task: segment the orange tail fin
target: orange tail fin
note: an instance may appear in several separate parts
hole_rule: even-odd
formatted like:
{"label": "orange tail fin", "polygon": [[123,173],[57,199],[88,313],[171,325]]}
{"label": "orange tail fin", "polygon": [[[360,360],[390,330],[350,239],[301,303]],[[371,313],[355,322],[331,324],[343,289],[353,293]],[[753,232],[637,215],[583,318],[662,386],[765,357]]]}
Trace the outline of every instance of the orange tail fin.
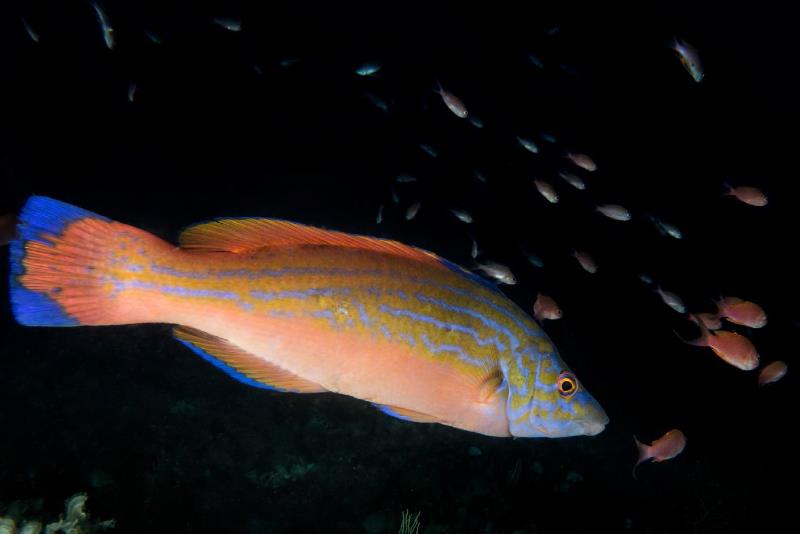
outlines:
{"label": "orange tail fin", "polygon": [[14,316],[19,323],[30,326],[63,326],[122,324],[139,321],[130,320],[114,293],[114,278],[111,274],[112,263],[119,260],[119,255],[111,253],[127,246],[152,247],[153,242],[165,243],[144,231],[116,222],[96,214],[47,197],[33,196],[26,203],[18,219],[16,239],[11,243],[10,258],[10,278],[11,300]]}

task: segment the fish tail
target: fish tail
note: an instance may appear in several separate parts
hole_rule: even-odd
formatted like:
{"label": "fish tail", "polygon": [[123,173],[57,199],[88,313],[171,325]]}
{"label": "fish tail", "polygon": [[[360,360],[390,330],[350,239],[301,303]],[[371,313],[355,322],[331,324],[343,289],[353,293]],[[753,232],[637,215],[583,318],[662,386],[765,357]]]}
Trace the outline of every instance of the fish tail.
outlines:
{"label": "fish tail", "polygon": [[723,182],[722,185],[723,189],[723,195],[733,195],[734,187],[727,182]]}
{"label": "fish tail", "polygon": [[707,328],[704,323],[697,315],[693,314],[689,314],[692,319],[697,325],[701,331],[701,336],[697,341],[703,342],[707,341],[710,336],[717,336]]}
{"label": "fish tail", "polygon": [[137,322],[114,292],[120,260],[131,249],[144,250],[156,241],[166,246],[161,240],[143,231],[111,220],[95,213],[43,196],[33,196],[28,199],[18,219],[17,234],[10,246],[10,296],[13,313],[19,323],[28,326],[64,327],[86,325],[123,324]]}
{"label": "fish tail", "polygon": [[677,331],[673,330],[673,332],[680,340],[689,345],[704,347],[709,345],[709,338],[712,336],[716,336],[716,334],[708,329],[700,317],[692,313],[687,313],[688,318],[697,325],[701,332],[700,337],[692,341],[690,341],[682,337]]}
{"label": "fish tail", "polygon": [[[675,330],[673,328],[673,333],[684,343],[688,345],[697,346],[705,346],[704,342],[704,337],[699,338],[695,340],[688,340],[682,336]],[[693,322],[700,321],[695,316]],[[690,314],[691,317],[694,317],[694,316]]]}
{"label": "fish tail", "polygon": [[679,334],[677,330],[673,330],[672,333],[675,334],[678,338],[679,339],[688,345],[692,345],[695,344],[691,341],[690,341],[681,335]]}
{"label": "fish tail", "polygon": [[717,310],[717,316],[721,318],[725,316],[724,311],[722,307],[723,300],[723,296],[719,295],[717,299],[713,300],[712,301],[715,306]]}
{"label": "fish tail", "polygon": [[649,447],[638,440],[634,434],[633,438],[638,450],[638,457],[637,461],[632,470],[632,475],[635,480],[638,480],[636,474],[636,470],[638,466],[645,461],[650,458]]}

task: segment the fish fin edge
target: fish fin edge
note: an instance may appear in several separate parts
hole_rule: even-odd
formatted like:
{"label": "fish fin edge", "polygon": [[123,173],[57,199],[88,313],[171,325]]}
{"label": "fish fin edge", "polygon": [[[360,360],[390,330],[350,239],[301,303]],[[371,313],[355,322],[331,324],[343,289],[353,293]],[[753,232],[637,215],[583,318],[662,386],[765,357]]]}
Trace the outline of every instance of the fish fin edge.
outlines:
{"label": "fish fin edge", "polygon": [[383,253],[419,261],[442,268],[442,259],[433,253],[392,240],[344,233],[281,220],[265,218],[223,218],[190,226],[183,231],[179,238],[180,246],[184,249],[241,253],[245,253],[267,247],[296,246],[335,246]]}
{"label": "fish fin edge", "polygon": [[443,423],[440,419],[433,416],[416,411],[396,406],[373,403],[376,408],[382,412],[392,417],[406,421],[420,423]]}
{"label": "fish fin edge", "polygon": [[10,245],[9,287],[12,312],[18,323],[28,326],[66,327],[83,325],[122,324],[111,319],[109,300],[102,289],[107,252],[106,248],[113,242],[110,219],[84,209],[47,197],[34,195],[28,198],[17,219],[16,234]]}
{"label": "fish fin edge", "polygon": [[193,328],[178,326],[173,329],[174,337],[204,359],[233,378],[241,382],[255,387],[283,392],[308,393],[318,393],[328,391],[323,386],[298,376],[275,365],[265,361],[223,339]]}

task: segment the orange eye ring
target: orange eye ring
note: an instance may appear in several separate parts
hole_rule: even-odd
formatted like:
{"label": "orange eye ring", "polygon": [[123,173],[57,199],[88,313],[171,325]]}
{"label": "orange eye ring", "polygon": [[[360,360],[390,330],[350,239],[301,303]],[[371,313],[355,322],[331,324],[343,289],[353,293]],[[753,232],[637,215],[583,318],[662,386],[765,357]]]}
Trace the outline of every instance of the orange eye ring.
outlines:
{"label": "orange eye ring", "polygon": [[568,371],[563,371],[558,375],[557,383],[558,391],[562,398],[567,399],[571,398],[578,390],[578,381],[574,374]]}

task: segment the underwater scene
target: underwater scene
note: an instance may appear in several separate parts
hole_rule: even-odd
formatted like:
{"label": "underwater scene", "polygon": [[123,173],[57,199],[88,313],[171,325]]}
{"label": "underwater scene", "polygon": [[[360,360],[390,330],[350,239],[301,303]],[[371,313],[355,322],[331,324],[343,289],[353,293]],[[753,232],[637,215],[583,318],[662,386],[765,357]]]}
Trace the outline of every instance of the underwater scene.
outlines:
{"label": "underwater scene", "polygon": [[152,0],[12,0],[0,4],[0,294],[0,533],[232,533],[499,534],[763,532],[790,525],[796,464],[791,427],[794,353],[800,329],[794,247],[799,228],[794,163],[798,84],[792,67],[797,50],[791,13],[765,4],[721,7],[678,1],[623,7],[605,3],[295,2]]}

